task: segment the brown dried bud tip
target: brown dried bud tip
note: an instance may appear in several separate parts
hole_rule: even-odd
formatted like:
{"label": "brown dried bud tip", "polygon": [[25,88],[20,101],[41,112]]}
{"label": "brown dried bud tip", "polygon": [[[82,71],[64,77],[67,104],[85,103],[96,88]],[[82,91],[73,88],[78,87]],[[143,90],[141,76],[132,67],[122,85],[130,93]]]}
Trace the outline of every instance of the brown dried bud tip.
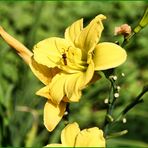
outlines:
{"label": "brown dried bud tip", "polygon": [[128,25],[128,24],[124,24],[119,27],[115,27],[114,35],[124,35],[125,37],[130,34],[131,34],[131,30],[132,32],[131,28],[132,27]]}

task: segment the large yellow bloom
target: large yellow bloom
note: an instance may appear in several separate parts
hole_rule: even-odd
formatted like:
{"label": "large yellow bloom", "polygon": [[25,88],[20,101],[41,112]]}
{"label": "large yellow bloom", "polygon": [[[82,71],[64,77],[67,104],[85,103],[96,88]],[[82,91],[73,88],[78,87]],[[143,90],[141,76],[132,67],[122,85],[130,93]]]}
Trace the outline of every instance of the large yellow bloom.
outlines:
{"label": "large yellow bloom", "polygon": [[78,102],[81,96],[81,90],[93,79],[94,71],[99,70],[103,70],[115,67],[121,64],[125,61],[126,57],[126,53],[124,49],[117,45],[113,43],[105,42],[98,44],[103,28],[102,21],[106,17],[103,15],[99,15],[91,21],[89,25],[83,28],[83,18],[75,22],[69,27],[65,30],[65,39],[55,37],[49,38],[42,41],[35,45],[33,50],[34,54],[32,61],[31,67],[36,75],[46,86],[37,92],[37,94],[46,97],[48,100],[45,106],[44,111],[44,121],[45,125],[49,131],[52,131],[61,119],[64,113],[66,106],[66,102]]}
{"label": "large yellow bloom", "polygon": [[28,52],[26,48],[18,43],[14,44],[14,39],[10,39],[10,37],[0,28],[1,35],[7,42],[9,44],[15,48],[19,54],[30,66],[35,75],[46,85],[36,93],[39,95],[45,97],[48,99],[45,105],[44,110],[44,123],[46,127],[49,131],[52,131],[63,117],[66,107],[67,102],[78,102],[81,96],[81,91],[93,78],[95,70],[96,71],[104,70],[116,67],[123,63],[126,59],[126,53],[124,49],[117,45],[113,43],[107,42],[97,43],[100,39],[103,28],[102,20],[106,18],[104,15],[98,15],[85,27],[83,27],[83,19],[78,20],[66,29],[65,34],[65,38],[60,38],[54,37],[46,39],[42,41],[35,45],[33,49],[33,53]]}
{"label": "large yellow bloom", "polygon": [[47,147],[105,147],[105,139],[104,139],[102,130],[98,129],[100,128],[95,127],[87,129],[85,129],[81,131],[80,130],[79,125],[75,122],[76,123],[69,124],[62,130],[61,137],[61,143],[63,144],[48,144]]}

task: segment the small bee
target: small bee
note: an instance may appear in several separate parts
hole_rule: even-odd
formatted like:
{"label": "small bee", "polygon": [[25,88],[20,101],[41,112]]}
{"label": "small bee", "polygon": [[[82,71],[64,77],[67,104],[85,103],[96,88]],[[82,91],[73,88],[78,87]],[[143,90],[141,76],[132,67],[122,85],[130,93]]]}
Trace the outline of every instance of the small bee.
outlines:
{"label": "small bee", "polygon": [[67,58],[66,53],[63,53],[62,56],[64,64],[65,65],[67,65]]}
{"label": "small bee", "polygon": [[62,48],[64,52],[62,53],[62,57],[64,65],[67,65],[67,61],[66,50],[63,48]]}
{"label": "small bee", "polygon": [[65,51],[62,53],[62,58],[65,66],[66,64],[67,66],[67,58],[66,53],[70,48],[69,46],[67,50],[66,51],[63,47],[62,49]]}
{"label": "small bee", "polygon": [[[62,50],[65,52],[61,53],[62,52],[58,50],[58,47],[56,42],[55,41],[55,45],[57,49],[62,56],[62,58],[64,65],[67,65],[67,58],[66,53],[66,49],[62,48]],[[69,50],[69,47],[68,48]],[[68,51],[68,50],[67,49],[67,51]]]}

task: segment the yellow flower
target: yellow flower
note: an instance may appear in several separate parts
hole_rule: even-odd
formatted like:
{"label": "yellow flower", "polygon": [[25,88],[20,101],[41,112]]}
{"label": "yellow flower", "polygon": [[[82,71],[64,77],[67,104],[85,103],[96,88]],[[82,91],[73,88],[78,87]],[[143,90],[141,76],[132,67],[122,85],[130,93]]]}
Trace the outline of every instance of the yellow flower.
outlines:
{"label": "yellow flower", "polygon": [[75,22],[69,27],[65,30],[65,39],[55,37],[49,38],[42,41],[35,45],[33,50],[34,54],[32,61],[31,67],[36,76],[43,82],[46,86],[37,92],[38,95],[48,98],[48,101],[45,106],[44,111],[44,121],[45,125],[49,131],[53,130],[63,116],[66,106],[66,102],[78,102],[81,96],[81,91],[92,79],[94,75],[94,71],[100,70],[104,70],[115,67],[123,63],[126,59],[126,53],[124,49],[117,45],[113,43],[105,42],[98,44],[103,28],[102,20],[106,18],[104,15],[98,15],[83,29],[83,18]]}
{"label": "yellow flower", "polygon": [[95,70],[96,71],[104,70],[116,67],[123,63],[126,59],[126,53],[124,49],[117,45],[113,43],[107,42],[98,43],[100,39],[103,28],[102,20],[106,18],[103,14],[97,16],[85,27],[83,27],[83,19],[78,20],[66,29],[65,34],[65,38],[60,38],[54,37],[46,39],[40,42],[34,46],[33,50],[34,54],[27,51],[22,44],[20,45],[14,43],[12,37],[8,36],[5,32],[0,30],[1,35],[7,43],[16,49],[18,53],[30,66],[35,75],[46,85],[36,93],[39,95],[45,97],[48,99],[45,105],[44,110],[44,123],[46,127],[49,131],[52,131],[63,117],[66,107],[67,102],[78,102],[81,96],[81,90],[85,88],[88,83],[93,80]]}
{"label": "yellow flower", "polygon": [[79,126],[75,121],[75,123],[69,124],[62,130],[61,137],[61,143],[63,144],[48,144],[47,147],[105,147],[105,140],[103,136],[103,131],[96,127],[91,128],[82,130],[81,132]]}

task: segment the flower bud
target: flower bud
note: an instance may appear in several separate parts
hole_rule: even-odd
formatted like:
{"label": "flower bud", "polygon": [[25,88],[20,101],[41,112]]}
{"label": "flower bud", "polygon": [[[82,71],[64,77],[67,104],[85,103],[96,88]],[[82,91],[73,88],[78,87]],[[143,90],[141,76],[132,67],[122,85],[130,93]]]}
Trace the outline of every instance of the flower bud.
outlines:
{"label": "flower bud", "polygon": [[124,24],[118,27],[115,27],[114,35],[124,35],[125,37],[129,35],[130,33],[131,35],[131,30],[132,32],[131,28],[132,27],[128,25],[128,24]]}

